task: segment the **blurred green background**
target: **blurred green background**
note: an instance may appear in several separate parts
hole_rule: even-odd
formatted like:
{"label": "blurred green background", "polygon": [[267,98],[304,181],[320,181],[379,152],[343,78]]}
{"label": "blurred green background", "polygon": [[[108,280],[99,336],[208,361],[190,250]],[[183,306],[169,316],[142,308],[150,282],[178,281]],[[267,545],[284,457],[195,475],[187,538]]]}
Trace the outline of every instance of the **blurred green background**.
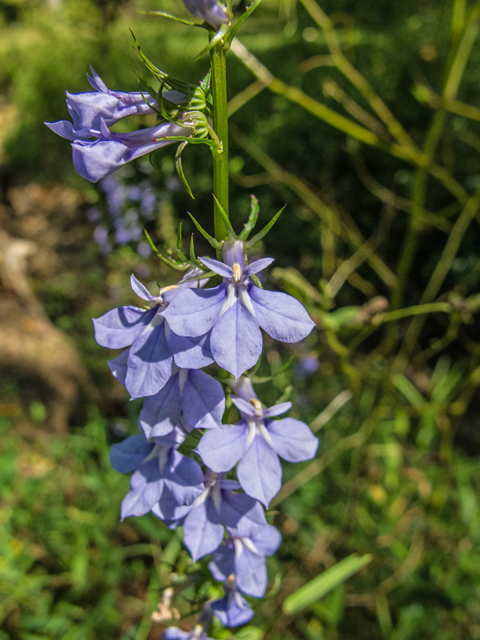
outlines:
{"label": "blurred green background", "polygon": [[[321,440],[315,461],[284,467],[285,486],[272,504],[270,518],[283,534],[283,545],[269,563],[269,589],[263,601],[250,600],[257,614],[248,627],[232,632],[214,626],[213,638],[339,640],[421,639],[460,640],[480,638],[480,434],[479,430],[480,338],[478,323],[480,264],[480,106],[479,2],[468,0],[321,0],[320,7],[310,0],[266,0],[239,34],[239,40],[256,58],[245,66],[238,46],[228,57],[231,130],[232,221],[240,230],[253,192],[260,200],[260,224],[288,202],[280,221],[264,241],[263,252],[276,258],[267,286],[282,288],[303,301],[318,327],[302,344],[287,346],[265,339],[268,349],[255,375],[268,379],[257,387],[260,399],[268,404],[288,395],[295,403],[294,415],[310,424]],[[131,28],[148,57],[161,69],[184,80],[197,83],[208,70],[208,58],[193,59],[205,45],[205,32],[142,14],[146,9],[161,9],[187,17],[181,0],[0,0],[0,640],[142,640],[158,638],[167,623],[151,620],[166,586],[172,586],[181,626],[188,629],[203,602],[221,592],[203,562],[193,565],[179,539],[152,515],[119,523],[120,504],[129,482],[109,466],[108,446],[135,432],[140,403],[131,401],[109,373],[106,351],[94,343],[91,320],[117,305],[139,303],[127,284],[132,272],[150,287],[169,284],[177,277],[148,253],[139,231],[144,224],[160,247],[169,247],[182,219],[186,239],[192,230],[188,210],[212,232],[211,160],[206,147],[187,147],[182,167],[196,197],[192,201],[175,176],[173,146],[153,157],[156,172],[145,158],[96,186],[75,175],[68,142],[54,135],[42,122],[68,118],[63,93],[89,90],[86,78],[90,63],[111,89],[137,90],[136,72],[146,74],[132,48]],[[282,610],[287,595],[352,553],[374,555],[371,563],[317,602],[292,616]],[[132,119],[120,126],[129,131],[146,121]],[[210,250],[196,237],[197,255]]]}

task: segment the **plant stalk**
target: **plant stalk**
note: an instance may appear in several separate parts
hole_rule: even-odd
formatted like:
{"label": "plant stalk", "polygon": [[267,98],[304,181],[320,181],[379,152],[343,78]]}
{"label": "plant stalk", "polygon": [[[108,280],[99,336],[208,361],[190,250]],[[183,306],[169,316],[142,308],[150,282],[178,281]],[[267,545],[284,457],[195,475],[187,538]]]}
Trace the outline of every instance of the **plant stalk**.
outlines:
{"label": "plant stalk", "polygon": [[[213,154],[213,187],[215,196],[225,212],[229,215],[229,175],[228,152],[228,121],[227,98],[226,69],[225,51],[221,41],[210,51],[211,69],[212,77],[211,82],[213,105],[213,128],[221,144],[221,150]],[[218,206],[214,203],[214,219],[215,239],[224,240],[227,236],[227,231]]]}

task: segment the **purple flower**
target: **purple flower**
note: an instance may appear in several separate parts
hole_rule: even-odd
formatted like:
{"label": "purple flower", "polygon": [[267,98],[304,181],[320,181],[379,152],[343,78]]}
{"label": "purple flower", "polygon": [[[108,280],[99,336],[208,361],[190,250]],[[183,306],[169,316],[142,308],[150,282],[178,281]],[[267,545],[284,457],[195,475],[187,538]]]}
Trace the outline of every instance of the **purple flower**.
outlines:
{"label": "purple flower", "polygon": [[243,397],[232,396],[232,400],[241,413],[242,420],[235,425],[222,425],[218,428],[204,434],[197,448],[204,463],[215,472],[225,472],[231,469],[240,461],[237,470],[237,476],[241,486],[248,495],[259,500],[268,507],[270,501],[281,487],[282,471],[278,456],[290,462],[297,462],[314,458],[318,445],[318,440],[304,422],[291,418],[276,420],[269,419],[284,413],[290,409],[291,403],[282,403],[266,409],[262,408],[249,379],[244,378],[234,385],[234,389]]}
{"label": "purple flower", "polygon": [[265,593],[267,585],[267,574],[265,557],[273,555],[279,547],[281,540],[281,536],[277,529],[271,525],[267,525],[251,536],[247,537],[239,537],[234,535],[229,531],[230,537],[219,548],[214,554],[208,567],[217,581],[225,581],[234,573],[237,587],[244,593],[260,599]]}
{"label": "purple flower", "polygon": [[222,24],[230,23],[230,19],[227,8],[221,3],[216,0],[183,0],[186,7],[191,14],[203,20],[217,30]]}
{"label": "purple flower", "polygon": [[266,268],[273,260],[266,257],[245,266],[242,241],[224,242],[223,252],[225,263],[208,258],[202,258],[202,262],[210,269],[224,278],[223,283],[214,288],[203,290],[189,290],[176,297],[164,314],[173,332],[181,336],[196,337],[211,331],[211,351],[216,362],[237,378],[248,369],[255,365],[262,351],[262,338],[260,327],[277,340],[291,343],[300,341],[310,333],[314,324],[299,301],[284,293],[263,290],[253,285],[249,277]]}
{"label": "purple flower", "polygon": [[227,580],[224,585],[225,593],[225,597],[210,604],[210,607],[213,612],[226,627],[235,627],[247,623],[253,617],[254,613],[246,601],[242,596],[234,580]]}
{"label": "purple flower", "polygon": [[174,365],[171,378],[163,388],[156,394],[146,398],[140,417],[140,426],[147,438],[162,436],[168,434],[181,422],[189,428],[212,428],[220,426],[225,407],[225,398],[222,385],[212,377],[200,370],[186,369],[179,369]]}
{"label": "purple flower", "polygon": [[96,182],[116,171],[125,164],[133,160],[174,142],[163,138],[171,136],[188,136],[192,133],[192,129],[169,122],[165,122],[156,126],[128,133],[120,134],[112,133],[102,120],[99,132],[91,130],[91,136],[96,137],[96,140],[86,140],[82,138],[75,138],[72,144],[72,153],[74,168],[80,176],[92,182]]}
{"label": "purple flower", "polygon": [[[49,128],[59,135],[70,140],[88,139],[92,137],[92,131],[100,132],[102,120],[108,127],[128,116],[154,113],[158,106],[157,102],[149,95],[138,92],[131,92],[113,91],[109,89],[91,66],[92,76],[87,75],[88,81],[95,91],[72,94],[66,91],[67,101],[67,108],[73,123],[65,120],[52,123],[45,123]],[[177,91],[168,91],[161,94],[168,100],[176,104],[183,104],[187,102],[187,95]]]}
{"label": "purple flower", "polygon": [[162,501],[172,502],[172,497],[176,506],[191,503],[204,489],[202,470],[197,462],[178,453],[175,449],[184,441],[185,435],[181,430],[177,429],[166,436],[148,441],[143,435],[135,435],[111,447],[110,458],[112,466],[122,473],[134,472],[130,484],[131,489],[122,502],[121,518],[144,515],[156,505],[157,511],[162,509]]}
{"label": "purple flower", "polygon": [[169,627],[164,631],[162,636],[164,640],[213,640],[210,638],[208,638],[203,626],[200,624],[194,627],[191,631],[187,632],[182,630],[177,627]]}
{"label": "purple flower", "polygon": [[175,507],[170,512],[162,508],[163,513],[159,513],[159,509],[153,507],[152,512],[159,517],[166,520],[167,524],[173,528],[183,524],[184,530],[184,541],[191,554],[194,561],[216,550],[221,544],[224,534],[224,526],[235,532],[236,536],[249,537],[266,525],[265,515],[259,503],[247,495],[231,491],[239,488],[239,483],[231,480],[226,480],[224,476],[209,472],[205,478],[205,490],[188,506]]}
{"label": "purple flower", "polygon": [[95,337],[99,345],[110,348],[119,349],[131,345],[130,349],[110,362],[111,371],[127,389],[133,398],[154,395],[164,387],[171,375],[174,360],[178,367],[196,369],[205,366],[213,362],[208,345],[208,336],[203,336],[192,339],[180,337],[171,332],[164,321],[163,313],[172,299],[183,289],[203,285],[205,281],[185,281],[200,274],[200,269],[190,269],[176,285],[163,288],[157,297],[152,296],[142,284],[132,275],[131,286],[137,295],[147,301],[157,303],[154,307],[146,310],[131,306],[117,308],[94,320]]}

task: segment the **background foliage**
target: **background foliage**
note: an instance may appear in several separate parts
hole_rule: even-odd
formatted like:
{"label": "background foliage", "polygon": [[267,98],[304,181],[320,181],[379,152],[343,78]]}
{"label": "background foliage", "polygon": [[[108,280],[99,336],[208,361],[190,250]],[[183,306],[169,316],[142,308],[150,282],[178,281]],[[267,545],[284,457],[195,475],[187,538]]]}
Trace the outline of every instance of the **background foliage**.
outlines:
{"label": "background foliage", "polygon": [[[229,55],[233,224],[241,225],[253,191],[260,200],[262,220],[289,202],[280,222],[265,240],[264,252],[277,258],[268,286],[279,286],[303,300],[319,327],[301,346],[272,345],[256,375],[273,378],[258,387],[267,405],[288,392],[297,403],[297,417],[309,422],[322,441],[316,461],[284,470],[285,486],[273,503],[271,517],[283,534],[283,545],[269,564],[270,587],[250,626],[234,633],[239,640],[298,638],[321,640],[434,638],[441,640],[480,638],[479,473],[478,397],[480,348],[478,326],[480,144],[478,2],[429,0],[378,1],[324,0],[320,14],[311,0],[266,0],[238,37],[256,59],[241,63],[241,49]],[[186,618],[217,590],[202,562],[193,566],[179,540],[151,515],[118,523],[119,505],[129,482],[109,467],[108,445],[135,431],[139,408],[109,376],[104,351],[93,342],[90,317],[135,300],[127,285],[132,270],[144,282],[168,284],[171,275],[151,257],[139,255],[138,238],[118,241],[118,217],[144,224],[160,244],[171,242],[180,218],[188,235],[187,209],[208,226],[212,208],[209,152],[199,146],[184,153],[184,169],[196,197],[192,202],[175,179],[172,148],[155,155],[156,174],[145,161],[125,169],[114,185],[90,185],[74,174],[68,145],[41,124],[66,117],[63,91],[87,91],[85,73],[91,63],[111,88],[135,90],[140,63],[133,54],[128,28],[132,28],[148,56],[165,71],[195,83],[206,73],[206,59],[193,60],[204,45],[203,34],[137,13],[139,9],[160,8],[154,0],[1,0],[0,5],[0,134],[1,226],[8,236],[30,242],[29,282],[46,315],[26,309],[24,296],[2,271],[2,335],[35,335],[37,325],[52,331],[70,367],[62,379],[65,363],[38,349],[27,363],[5,366],[0,383],[0,639],[121,639],[159,638],[162,626],[150,620],[166,585],[175,588],[174,604]],[[294,590],[352,553],[374,555],[371,564],[295,616],[282,612],[282,603]],[[144,217],[133,187],[150,176],[156,213]],[[60,433],[66,421],[51,419],[59,402],[65,402],[69,433]],[[162,10],[183,11],[180,1],[162,0]],[[48,366],[62,373],[58,383],[43,375]],[[79,398],[64,395],[70,375]],[[231,638],[233,633],[215,627],[214,638]],[[97,243],[106,231],[110,243]]]}

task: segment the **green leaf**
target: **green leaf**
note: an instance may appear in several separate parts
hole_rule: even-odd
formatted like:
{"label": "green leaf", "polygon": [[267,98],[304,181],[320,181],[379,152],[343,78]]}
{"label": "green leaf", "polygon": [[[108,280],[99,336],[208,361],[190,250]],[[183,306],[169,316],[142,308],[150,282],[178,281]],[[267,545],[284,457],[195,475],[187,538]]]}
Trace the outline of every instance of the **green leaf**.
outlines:
{"label": "green leaf", "polygon": [[184,253],[183,254],[182,243],[182,222],[180,222],[179,229],[177,235],[177,241],[176,252],[179,257],[182,261],[187,262],[188,260]]}
{"label": "green leaf", "polygon": [[223,243],[218,241],[206,232],[193,216],[188,211],[188,214],[192,220],[198,230],[210,244],[214,249],[221,249]]}
{"label": "green leaf", "polygon": [[257,198],[253,195],[251,195],[251,207],[249,216],[248,220],[239,236],[239,239],[246,240],[256,224],[258,219],[259,209],[259,203]]}
{"label": "green leaf", "polygon": [[393,383],[396,388],[401,392],[410,403],[413,407],[418,407],[425,404],[425,399],[417,389],[403,374],[398,374],[393,377]]}
{"label": "green leaf", "polygon": [[235,640],[262,640],[264,636],[264,632],[259,628],[255,626],[249,625],[244,627],[234,635]]}
{"label": "green leaf", "polygon": [[192,232],[191,236],[190,245],[190,260],[194,265],[203,270],[205,270],[205,265],[202,264],[196,257],[194,247],[194,243],[193,239],[194,235]]}
{"label": "green leaf", "polygon": [[194,22],[183,19],[173,15],[166,12],[155,10],[150,11],[138,11],[145,15],[155,15],[169,19],[177,22],[183,24],[190,26],[205,28],[203,24],[194,23]]}
{"label": "green leaf", "polygon": [[207,46],[203,49],[195,56],[194,61],[198,60],[200,58],[210,52],[210,50],[214,48],[218,43],[222,41],[228,29],[228,24],[223,24],[220,28],[214,35]]}
{"label": "green leaf", "polygon": [[250,18],[253,13],[258,7],[262,0],[256,0],[248,7],[247,7],[245,11],[241,17],[237,21],[230,31],[228,36],[227,43],[228,47],[229,47],[238,30],[247,19]]}
{"label": "green leaf", "polygon": [[353,554],[338,563],[312,580],[308,583],[286,598],[283,604],[283,610],[286,614],[293,615],[308,607],[315,602],[323,597],[337,587],[342,584],[350,577],[372,561],[373,557],[370,553],[360,557]]}
{"label": "green leaf", "polygon": [[148,243],[155,254],[161,261],[171,268],[178,271],[185,271],[188,269],[189,265],[185,263],[180,263],[175,261],[171,258],[167,258],[162,255],[153,242],[153,241],[145,228],[144,230],[144,234],[146,238]]}
{"label": "green leaf", "polygon": [[196,199],[195,198],[189,185],[184,174],[181,159],[182,154],[184,150],[188,143],[185,139],[178,147],[175,156],[175,165],[177,173],[181,180],[185,188],[192,199]]}
{"label": "green leaf", "polygon": [[283,206],[271,220],[259,233],[255,235],[252,239],[245,243],[247,248],[251,248],[253,246],[265,236],[270,230],[276,222],[283,211],[287,205]]}
{"label": "green leaf", "polygon": [[221,215],[225,225],[230,238],[233,241],[237,240],[237,237],[229,219],[229,218],[222,206],[215,195],[216,194],[212,194],[219,211]]}

